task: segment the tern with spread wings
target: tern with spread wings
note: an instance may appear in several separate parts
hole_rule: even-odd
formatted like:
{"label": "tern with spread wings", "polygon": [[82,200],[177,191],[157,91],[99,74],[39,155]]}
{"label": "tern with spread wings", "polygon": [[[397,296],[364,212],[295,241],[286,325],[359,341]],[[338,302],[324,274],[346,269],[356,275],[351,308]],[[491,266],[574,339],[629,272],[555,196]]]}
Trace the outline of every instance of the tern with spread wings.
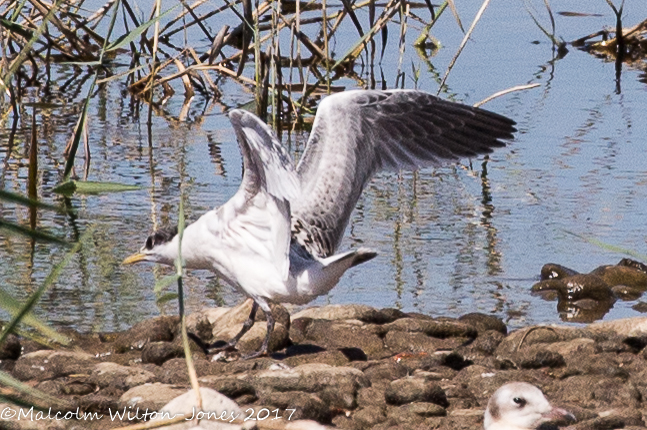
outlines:
{"label": "tern with spread wings", "polygon": [[[366,184],[376,172],[383,170],[411,170],[426,166],[437,166],[466,157],[489,153],[495,148],[505,146],[504,140],[513,139],[515,122],[505,117],[482,109],[443,100],[424,92],[412,90],[352,90],[326,97],[319,105],[307,146],[297,167],[269,127],[253,114],[240,110],[231,110],[229,116],[239,143],[244,165],[242,182],[236,194],[225,204],[206,213],[184,230],[181,253],[186,268],[210,270],[254,300],[251,312],[241,331],[225,346],[231,349],[252,326],[259,306],[267,317],[267,334],[260,349],[246,358],[267,354],[270,336],[275,325],[269,302],[305,304],[330,291],[348,269],[374,258],[378,253],[365,247],[336,254],[353,210]],[[146,261],[172,265],[179,254],[177,230],[161,230],[150,235],[141,251],[124,260],[125,264]]]}

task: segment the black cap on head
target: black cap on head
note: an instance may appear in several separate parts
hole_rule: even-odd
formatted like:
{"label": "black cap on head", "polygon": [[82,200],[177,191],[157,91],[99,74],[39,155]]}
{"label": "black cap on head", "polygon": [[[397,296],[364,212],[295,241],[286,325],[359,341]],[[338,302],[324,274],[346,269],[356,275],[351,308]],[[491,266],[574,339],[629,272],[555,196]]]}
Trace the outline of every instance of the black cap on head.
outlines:
{"label": "black cap on head", "polygon": [[150,250],[154,248],[155,246],[169,242],[176,235],[178,231],[177,227],[170,227],[156,231],[149,235],[145,243],[145,249]]}

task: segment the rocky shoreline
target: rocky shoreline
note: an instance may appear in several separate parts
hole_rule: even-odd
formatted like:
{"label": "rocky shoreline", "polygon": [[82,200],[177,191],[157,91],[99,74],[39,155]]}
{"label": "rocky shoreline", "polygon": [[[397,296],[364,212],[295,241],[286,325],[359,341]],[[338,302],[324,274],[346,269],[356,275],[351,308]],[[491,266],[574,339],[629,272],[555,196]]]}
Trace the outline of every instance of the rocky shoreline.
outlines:
{"label": "rocky shoreline", "polygon": [[[491,393],[508,381],[525,381],[540,387],[551,402],[574,413],[577,423],[558,423],[572,430],[595,429],[645,429],[647,414],[647,317],[590,324],[582,327],[536,326],[510,332],[499,318],[482,314],[470,314],[457,318],[438,318],[391,309],[376,309],[361,305],[333,305],[309,308],[292,315],[278,305],[273,311],[278,322],[270,344],[275,353],[270,357],[243,361],[233,352],[208,357],[194,341],[191,346],[205,412],[219,412],[200,422],[200,428],[345,429],[482,429],[483,412]],[[0,429],[102,429],[151,424],[150,419],[161,417],[153,412],[163,409],[193,416],[189,379],[176,317],[162,316],[141,322],[125,332],[85,335],[70,331],[63,333],[73,340],[65,350],[46,349],[35,342],[12,336],[0,349],[0,369],[52,397],[44,399],[24,398],[44,407],[39,411],[0,403]],[[204,342],[233,337],[247,317],[252,302],[248,301],[237,307],[208,309],[187,317],[188,329]],[[242,354],[258,348],[266,331],[263,315],[238,346]],[[197,422],[178,419],[182,422],[166,428],[193,428]],[[16,397],[17,391],[4,385],[1,395]]]}

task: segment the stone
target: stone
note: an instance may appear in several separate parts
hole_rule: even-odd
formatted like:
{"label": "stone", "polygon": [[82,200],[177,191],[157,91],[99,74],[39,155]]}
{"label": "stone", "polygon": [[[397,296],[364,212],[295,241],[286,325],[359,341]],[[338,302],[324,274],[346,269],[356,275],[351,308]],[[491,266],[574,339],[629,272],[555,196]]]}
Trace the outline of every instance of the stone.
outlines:
{"label": "stone", "polygon": [[7,336],[2,344],[0,344],[0,360],[14,360],[18,359],[21,353],[21,345],[18,337],[11,333],[7,335]]}
{"label": "stone", "polygon": [[197,379],[200,385],[214,390],[232,399],[235,399],[241,396],[250,395],[256,397],[256,393],[254,388],[250,383],[243,379],[230,375],[208,375]]}
{"label": "stone", "polygon": [[184,357],[184,350],[182,346],[174,342],[167,342],[161,341],[159,342],[151,342],[145,345],[141,353],[143,363],[152,363],[157,365],[161,365],[170,359],[175,358]]}
{"label": "stone", "polygon": [[326,351],[308,354],[303,354],[287,357],[282,362],[291,367],[295,367],[303,364],[314,363],[318,363],[327,364],[333,366],[344,366],[349,363],[349,359],[344,353],[339,350],[332,350]]}
{"label": "stone", "polygon": [[356,411],[352,416],[352,420],[353,420],[355,424],[355,428],[364,429],[372,429],[375,425],[385,421],[387,417],[386,418],[385,408],[375,407],[366,407]]}
{"label": "stone", "polygon": [[73,374],[90,374],[94,367],[98,363],[98,359],[91,355],[83,352],[69,351],[40,350],[22,356],[17,360],[12,374],[19,380],[35,380],[40,381],[48,379],[52,379]]}
{"label": "stone", "polygon": [[300,391],[314,393],[328,389],[347,390],[354,393],[361,388],[369,386],[370,382],[361,370],[348,367],[334,367],[323,364],[306,364],[291,369],[273,370],[264,370],[246,379],[255,387],[256,391],[264,395],[273,392]]}
{"label": "stone", "polygon": [[477,330],[468,324],[449,319],[441,320],[414,318],[402,318],[383,326],[388,331],[421,332],[429,336],[442,339],[453,337],[477,338]]}
{"label": "stone", "polygon": [[369,359],[379,359],[393,355],[384,345],[375,326],[367,325],[355,320],[341,321],[319,319],[310,321],[300,339],[300,343],[308,343],[320,346],[327,349],[358,348],[362,350]]}
{"label": "stone", "polygon": [[468,324],[475,328],[480,334],[492,330],[500,333],[503,335],[507,335],[507,328],[504,322],[498,317],[481,313],[469,313],[458,318],[458,321]]}
{"label": "stone", "polygon": [[101,388],[112,387],[126,391],[133,387],[156,381],[155,374],[142,368],[126,366],[122,366],[111,362],[105,362],[96,364],[87,382],[98,386]]}
{"label": "stone", "polygon": [[440,386],[432,382],[429,382],[421,378],[408,377],[397,380],[391,382],[387,388],[385,394],[386,403],[394,405],[400,405],[415,402],[427,402],[434,403],[443,407],[449,406],[445,393]]}
{"label": "stone", "polygon": [[293,414],[291,415],[290,420],[294,419],[299,420],[303,419],[308,420],[314,420],[320,422],[328,422],[335,414],[332,407],[324,402],[317,394],[309,393],[298,391],[288,391],[284,392],[274,392],[265,396],[261,397],[257,403],[262,406],[252,408],[259,411],[263,406],[271,410],[276,409],[290,413],[294,410]]}
{"label": "stone", "polygon": [[123,394],[119,400],[119,408],[127,408],[132,407],[133,412],[137,407],[141,411],[148,410],[149,412],[158,410],[175,398],[185,393],[187,388],[167,384],[155,383],[136,386],[130,389]]}
{"label": "stone", "polygon": [[144,346],[151,342],[155,342],[164,341],[168,342],[173,340],[174,336],[174,331],[179,322],[179,316],[161,316],[145,320],[135,325],[128,330],[117,335],[113,345],[113,348],[116,353],[123,353],[129,350],[142,350]]}
{"label": "stone", "polygon": [[[200,390],[202,405],[201,411],[197,411],[197,399],[195,391],[183,389],[183,394],[175,397],[159,409],[160,414],[150,421],[167,419],[170,417],[183,415],[188,418],[200,416],[201,420],[198,429],[221,430],[240,430],[240,424],[232,424],[228,421],[235,419],[242,420],[245,416],[243,410],[234,402],[230,399],[214,390],[202,387]],[[192,419],[178,424],[164,427],[165,429],[174,430],[187,430],[195,428]]]}

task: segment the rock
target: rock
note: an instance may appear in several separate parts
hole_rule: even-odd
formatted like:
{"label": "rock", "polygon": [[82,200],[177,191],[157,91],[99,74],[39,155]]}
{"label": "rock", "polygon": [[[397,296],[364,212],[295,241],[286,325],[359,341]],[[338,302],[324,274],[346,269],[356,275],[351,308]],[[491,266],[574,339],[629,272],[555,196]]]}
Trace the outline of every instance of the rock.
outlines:
{"label": "rock", "polygon": [[552,384],[552,388],[547,391],[554,391],[556,398],[560,398],[562,401],[575,403],[583,407],[589,408],[606,407],[639,408],[641,395],[638,390],[630,381],[626,382],[623,378],[613,377],[606,377],[598,375],[575,375],[560,381],[556,381]]}
{"label": "rock", "polygon": [[143,363],[152,363],[157,365],[161,365],[170,359],[175,358],[184,357],[184,351],[183,347],[175,342],[162,342],[151,342],[145,345],[141,353]]}
{"label": "rock", "polygon": [[35,380],[40,381],[48,379],[52,379],[73,374],[90,374],[92,370],[99,361],[94,356],[82,352],[42,350],[21,356],[17,361],[12,374],[19,380]]}
{"label": "rock", "polygon": [[198,379],[200,385],[214,390],[232,399],[235,399],[242,396],[249,395],[256,397],[256,393],[254,387],[249,382],[231,375],[208,375]]}
{"label": "rock", "polygon": [[647,313],[647,303],[640,301],[639,302],[633,305],[632,308],[634,310],[641,313]]}
{"label": "rock", "polygon": [[465,323],[452,320],[437,320],[413,318],[402,318],[384,326],[385,330],[389,331],[412,332],[421,332],[429,336],[442,339],[453,337],[476,338],[478,333],[476,329]]}
{"label": "rock", "polygon": [[[261,321],[254,324],[254,326],[239,340],[237,347],[241,354],[248,354],[256,351],[260,349],[267,334],[267,329],[266,322]],[[270,338],[269,347],[269,352],[280,350],[286,347],[289,343],[289,330],[282,324],[276,323]],[[222,337],[222,339],[226,339],[228,337]]]}
{"label": "rock", "polygon": [[[175,358],[167,361],[160,367],[156,366],[152,369],[160,382],[168,384],[175,384],[184,385],[189,383],[189,377],[185,358]],[[193,362],[198,377],[214,374],[220,374],[224,372],[225,364],[216,362],[210,362],[205,359],[196,358]],[[149,364],[148,366],[153,366]]]}
{"label": "rock", "polygon": [[636,317],[634,318],[628,318],[608,321],[604,321],[591,324],[588,327],[592,332],[606,334],[612,333],[623,338],[632,337],[639,337],[647,334],[647,317]]}
{"label": "rock", "polygon": [[166,384],[155,383],[151,384],[146,384],[134,387],[125,392],[119,399],[119,408],[127,408],[132,407],[133,412],[137,407],[142,412],[146,410],[150,412],[159,410],[170,401],[186,392],[186,388]]}
{"label": "rock", "polygon": [[[232,308],[216,308],[203,311],[202,315],[193,317],[191,330],[201,330],[203,337],[205,332],[204,325],[204,319],[208,320],[212,327],[211,339],[204,341],[210,344],[216,341],[227,342],[240,332],[244,322],[248,319],[253,303],[252,299],[248,299],[239,306]],[[290,315],[283,306],[272,304],[272,312],[275,319],[275,327],[270,339],[269,350],[276,351],[285,348],[289,343]],[[264,313],[259,309],[256,316],[254,325],[239,341],[237,347],[242,354],[246,354],[259,350],[265,338],[267,331],[267,327]]]}
{"label": "rock", "polygon": [[113,347],[116,353],[123,353],[129,350],[139,350],[143,349],[145,345],[151,342],[169,341],[173,340],[173,334],[175,328],[179,322],[179,317],[175,316],[162,316],[142,321],[135,325],[128,330],[124,332],[117,334]]}
{"label": "rock", "polygon": [[413,402],[427,402],[434,403],[443,407],[449,406],[445,393],[438,385],[432,382],[428,382],[421,378],[406,377],[395,381],[392,381],[386,390],[385,395],[386,403],[394,405],[401,405]]}
{"label": "rock", "polygon": [[560,279],[553,279],[541,281],[532,287],[532,291],[554,290],[558,292],[561,300],[573,302],[584,299],[590,299],[598,301],[607,301],[613,299],[613,295],[610,285],[598,276],[590,274],[580,274]]}
{"label": "rock", "polygon": [[386,407],[385,391],[373,386],[360,389],[357,394],[357,401],[358,407],[377,410]]}
{"label": "rock", "polygon": [[293,315],[292,319],[304,318],[330,320],[358,320],[366,322],[371,322],[375,320],[379,312],[374,308],[364,305],[350,304],[348,305],[330,305],[318,307],[309,307]]}
{"label": "rock", "polygon": [[561,279],[579,274],[579,273],[573,270],[563,266],[557,264],[549,263],[542,266],[540,278],[542,280],[557,279]]}
{"label": "rock", "polygon": [[362,350],[369,359],[378,359],[390,356],[391,352],[387,349],[378,334],[379,331],[376,326],[366,325],[357,320],[339,321],[318,319],[316,320],[310,320],[299,338],[299,343],[308,343],[320,346],[327,349],[358,348]]}
{"label": "rock", "polygon": [[400,406],[400,409],[410,412],[414,413],[424,418],[436,416],[446,416],[446,410],[441,406],[434,403],[418,402],[414,402]]}
{"label": "rock", "polygon": [[[160,408],[160,415],[156,416],[152,421],[166,419],[169,417],[184,415],[188,419],[192,417],[201,418],[200,425],[196,428],[203,428],[213,430],[237,430],[241,428],[240,425],[227,423],[232,418],[244,419],[245,415],[240,407],[230,399],[214,390],[207,388],[200,388],[200,393],[202,401],[202,407],[201,411],[197,411],[197,400],[195,391],[183,389],[183,394],[176,397]],[[181,423],[165,427],[165,429],[174,430],[187,430],[195,428],[192,419]]]}
{"label": "rock", "polygon": [[344,366],[349,363],[349,359],[344,353],[339,350],[331,350],[308,354],[303,354],[291,356],[283,360],[283,363],[291,367],[295,367],[303,364],[314,363],[318,363],[327,364],[333,366]]}
{"label": "rock", "polygon": [[647,273],[631,266],[622,266],[618,265],[614,266],[601,266],[590,273],[598,276],[611,286],[622,285],[638,288],[643,290],[647,289]]}
{"label": "rock", "polygon": [[366,429],[372,429],[375,425],[385,421],[387,419],[386,414],[384,408],[376,407],[378,408],[371,407],[367,407],[358,410],[352,415],[352,419],[355,424],[355,428]]}
{"label": "rock", "polygon": [[365,376],[374,384],[381,380],[392,381],[405,377],[409,373],[406,367],[392,360],[386,360],[384,361],[378,362],[364,370]]}
{"label": "rock", "polygon": [[468,356],[475,354],[482,354],[486,356],[490,356],[494,354],[499,345],[506,337],[498,331],[493,330],[489,330],[479,334],[479,335],[472,343],[465,346],[464,349],[458,349],[458,351],[463,353]]}
{"label": "rock", "polygon": [[362,371],[348,367],[334,367],[323,364],[306,364],[291,369],[273,370],[264,370],[246,379],[254,386],[257,392],[264,395],[274,392],[299,391],[311,393],[321,392],[325,389],[344,390],[355,394],[360,388],[369,386],[370,382]]}
{"label": "rock", "polygon": [[493,330],[502,334],[507,335],[507,328],[501,319],[492,315],[488,315],[480,313],[469,313],[458,318],[458,321],[468,324],[475,328],[480,334],[488,331]]}
{"label": "rock", "polygon": [[252,409],[260,410],[263,406],[271,410],[278,409],[288,414],[294,411],[290,419],[295,419],[299,420],[303,419],[321,422],[329,422],[334,415],[336,415],[330,406],[320,399],[318,395],[299,391],[288,391],[286,392],[274,392],[266,396],[261,397],[258,404],[263,405]]}
{"label": "rock", "polygon": [[392,354],[409,353],[416,353],[423,352],[432,353],[439,349],[450,349],[444,339],[439,339],[431,337],[421,332],[412,333],[393,330],[387,333],[384,339],[384,345],[390,350]]}
{"label": "rock", "polygon": [[156,377],[154,373],[137,367],[123,366],[109,362],[96,364],[88,380],[89,383],[99,386],[101,388],[112,387],[126,391],[133,387],[156,381]]}
{"label": "rock", "polygon": [[21,345],[19,341],[18,337],[10,333],[2,344],[0,344],[0,360],[14,360],[18,359],[21,353]]}
{"label": "rock", "polygon": [[333,428],[326,426],[320,424],[315,421],[309,420],[295,420],[297,421],[292,421],[285,425],[284,430],[326,430]]}

